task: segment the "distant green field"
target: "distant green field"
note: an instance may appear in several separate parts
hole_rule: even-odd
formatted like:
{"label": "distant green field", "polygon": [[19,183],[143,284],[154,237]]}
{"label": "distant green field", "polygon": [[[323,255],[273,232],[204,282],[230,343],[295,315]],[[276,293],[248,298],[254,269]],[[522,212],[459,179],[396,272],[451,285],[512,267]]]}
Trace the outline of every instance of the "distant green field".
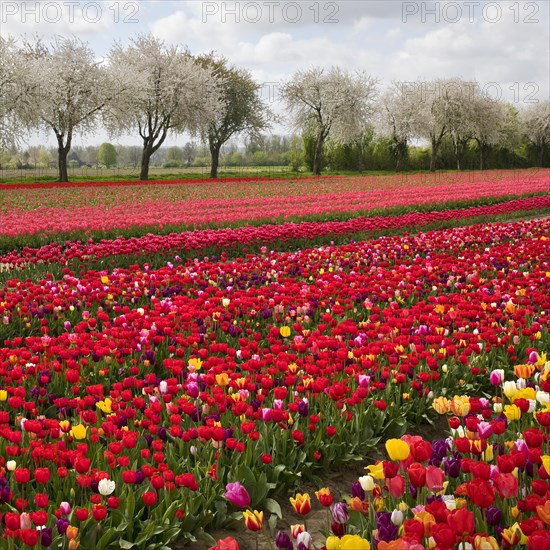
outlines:
{"label": "distant green field", "polygon": [[[249,167],[223,167],[218,170],[218,179],[237,177],[274,177],[279,178],[312,177],[311,172],[304,170],[297,172],[286,166],[253,166]],[[69,170],[69,181],[139,181],[139,168],[98,169],[92,168],[74,168]],[[47,169],[0,169],[0,184],[36,183],[57,181],[58,177],[57,169],[49,168]],[[210,177],[210,167],[191,167],[189,168],[152,168],[148,180],[206,179]],[[352,176],[361,175],[389,175],[394,174],[398,172],[383,170],[347,171],[327,171],[322,172],[322,176],[335,175],[348,175]],[[424,170],[413,170],[400,173],[424,173]],[[439,173],[456,172],[456,170],[438,170]]]}
{"label": "distant green field", "polygon": [[[139,168],[124,168],[106,169],[108,168],[69,168],[69,180],[74,181],[102,181],[139,180]],[[58,176],[57,168],[38,168],[36,169],[0,169],[0,183],[27,183],[56,181]],[[292,171],[288,166],[268,166],[262,167],[252,166],[250,167],[222,167],[219,171],[219,177],[243,177],[295,176],[300,173]],[[167,179],[208,178],[210,173],[210,167],[170,168],[162,168],[152,167],[150,173],[150,180]]]}

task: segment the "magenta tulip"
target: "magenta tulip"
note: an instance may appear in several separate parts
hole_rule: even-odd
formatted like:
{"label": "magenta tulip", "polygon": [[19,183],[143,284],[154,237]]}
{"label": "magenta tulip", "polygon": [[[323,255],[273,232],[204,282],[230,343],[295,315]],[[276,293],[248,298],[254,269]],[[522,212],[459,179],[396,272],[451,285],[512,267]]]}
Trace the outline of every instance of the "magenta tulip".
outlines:
{"label": "magenta tulip", "polygon": [[246,489],[238,482],[226,484],[226,491],[224,495],[226,499],[236,506],[240,508],[245,508],[249,506],[251,501],[250,496]]}

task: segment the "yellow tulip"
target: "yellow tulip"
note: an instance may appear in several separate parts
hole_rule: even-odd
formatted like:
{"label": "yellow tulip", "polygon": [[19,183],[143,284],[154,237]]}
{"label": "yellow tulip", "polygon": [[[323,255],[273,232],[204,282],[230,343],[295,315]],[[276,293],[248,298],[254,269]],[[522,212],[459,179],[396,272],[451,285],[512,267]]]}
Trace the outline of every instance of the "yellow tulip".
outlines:
{"label": "yellow tulip", "polygon": [[466,416],[470,412],[471,408],[469,397],[465,396],[459,396],[455,395],[453,399],[451,400],[450,404],[450,408],[453,413],[457,416]]}
{"label": "yellow tulip", "polygon": [[340,542],[340,550],[370,550],[371,547],[369,541],[363,538],[358,535],[345,535]]}
{"label": "yellow tulip", "polygon": [[432,407],[438,414],[446,414],[450,409],[450,403],[448,399],[443,396],[441,396],[433,400]]}
{"label": "yellow tulip", "polygon": [[83,424],[79,424],[77,425],[72,427],[70,433],[74,438],[75,439],[80,440],[85,438],[86,437],[87,429]]}
{"label": "yellow tulip", "polygon": [[534,400],[536,399],[536,392],[535,388],[530,387],[526,387],[519,390],[515,393],[512,400],[514,401],[519,398]]}
{"label": "yellow tulip", "polygon": [[375,479],[381,480],[386,478],[385,477],[383,469],[383,463],[381,462],[376,463],[378,464],[367,466],[365,469],[369,470],[370,475]]}
{"label": "yellow tulip", "polygon": [[488,445],[486,449],[483,454],[483,460],[486,462],[490,462],[493,460],[494,456],[493,445]]}
{"label": "yellow tulip", "polygon": [[540,458],[542,458],[542,463],[547,474],[550,474],[550,455],[544,455]]}
{"label": "yellow tulip", "polygon": [[202,363],[202,361],[198,358],[190,358],[188,362],[188,369],[190,372],[194,372],[201,369]]}
{"label": "yellow tulip", "polygon": [[389,439],[385,445],[387,452],[391,460],[395,461],[399,461],[406,460],[410,454],[410,448],[408,444],[404,441],[400,439]]}
{"label": "yellow tulip", "polygon": [[474,550],[499,550],[500,546],[495,538],[491,536],[477,534],[474,538],[473,544]]}
{"label": "yellow tulip", "polygon": [[515,395],[517,392],[517,388],[515,382],[511,381],[505,381],[503,384],[503,391],[506,396],[507,397],[511,400]]}
{"label": "yellow tulip", "polygon": [[5,390],[0,390],[0,401],[6,401],[7,399],[7,391]]}
{"label": "yellow tulip", "polygon": [[106,398],[104,401],[100,401],[95,405],[103,412],[107,414],[109,414],[113,411],[111,407],[112,401],[110,398]]}
{"label": "yellow tulip", "polygon": [[504,414],[507,418],[507,419],[511,421],[515,420],[519,420],[521,416],[521,410],[515,405],[506,405],[504,408]]}
{"label": "yellow tulip", "polygon": [[528,541],[525,535],[522,531],[518,523],[516,522],[509,528],[505,529],[502,533],[502,537],[508,544],[512,546],[516,544],[524,545]]}
{"label": "yellow tulip", "polygon": [[101,283],[106,284],[110,283],[109,282],[109,280],[107,276],[101,276]]}
{"label": "yellow tulip", "polygon": [[297,513],[301,515],[307,515],[311,510],[311,502],[310,497],[308,493],[303,493],[305,494],[298,493],[295,498],[289,498],[290,502]]}
{"label": "yellow tulip", "polygon": [[329,536],[326,541],[325,545],[327,550],[341,550],[341,540],[339,537],[333,536]]}
{"label": "yellow tulip", "polygon": [[280,333],[283,338],[289,337],[291,332],[291,331],[290,327],[286,326],[282,326],[280,329]]}

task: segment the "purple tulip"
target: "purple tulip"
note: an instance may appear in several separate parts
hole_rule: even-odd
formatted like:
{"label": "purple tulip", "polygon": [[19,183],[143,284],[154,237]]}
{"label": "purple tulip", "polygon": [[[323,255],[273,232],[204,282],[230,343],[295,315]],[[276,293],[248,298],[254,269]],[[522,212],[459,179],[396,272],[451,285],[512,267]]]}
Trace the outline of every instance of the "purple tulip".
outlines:
{"label": "purple tulip", "polygon": [[42,546],[45,547],[49,547],[52,543],[52,529],[50,528],[43,528],[41,531],[41,536],[40,541]]}
{"label": "purple tulip", "polygon": [[61,518],[56,520],[56,525],[58,532],[60,535],[64,535],[67,529],[70,524],[69,520],[66,518]]}
{"label": "purple tulip", "polygon": [[357,497],[361,500],[365,500],[365,492],[362,487],[360,483],[357,481],[352,483],[351,490],[352,497]]}
{"label": "purple tulip", "polygon": [[291,539],[289,534],[284,531],[278,531],[275,539],[275,543],[278,550],[293,550],[294,546]]}
{"label": "purple tulip", "polygon": [[344,502],[339,502],[330,507],[334,521],[341,524],[346,524],[349,519],[349,514],[346,506]]}
{"label": "purple tulip", "polygon": [[226,491],[224,495],[226,499],[236,506],[240,508],[245,508],[249,506],[251,501],[250,496],[246,489],[238,482],[226,484]]}
{"label": "purple tulip", "polygon": [[499,525],[502,517],[502,511],[495,507],[488,507],[486,510],[486,518],[488,525],[494,526]]}

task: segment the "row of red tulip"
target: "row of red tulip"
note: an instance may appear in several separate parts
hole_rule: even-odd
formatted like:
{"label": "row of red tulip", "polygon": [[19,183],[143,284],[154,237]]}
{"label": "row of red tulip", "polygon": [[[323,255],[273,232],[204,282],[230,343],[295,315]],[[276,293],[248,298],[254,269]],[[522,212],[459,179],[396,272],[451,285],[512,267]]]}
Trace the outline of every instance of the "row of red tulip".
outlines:
{"label": "row of red tulip", "polygon": [[489,184],[481,178],[472,181],[445,181],[419,188],[415,181],[402,181],[395,179],[388,184],[381,180],[372,182],[372,178],[355,178],[350,181],[305,180],[293,186],[289,184],[258,181],[237,184],[221,189],[219,184],[188,185],[140,186],[117,187],[109,190],[91,186],[78,191],[56,188],[36,194],[34,190],[22,191],[17,187],[3,194],[0,218],[0,235],[11,236],[26,234],[66,232],[78,230],[104,230],[165,225],[183,225],[200,227],[210,224],[225,225],[250,220],[285,219],[410,206],[414,205],[543,192],[548,191],[549,174],[540,173],[521,178],[503,178]]}
{"label": "row of red tulip", "polygon": [[169,250],[173,252],[194,250],[198,251],[210,247],[228,247],[235,244],[248,245],[252,243],[269,243],[299,239],[309,239],[325,235],[350,235],[361,232],[376,232],[389,229],[420,226],[443,221],[499,215],[522,211],[541,209],[550,207],[550,195],[542,195],[487,206],[428,212],[412,212],[401,216],[363,217],[342,221],[271,224],[233,228],[200,230],[164,235],[147,235],[137,238],[122,238],[84,243],[77,241],[69,241],[62,244],[52,243],[39,248],[25,248],[11,252],[0,258],[0,263],[16,266],[35,263],[65,262],[75,259],[103,258],[109,256],[147,254],[158,254]]}

